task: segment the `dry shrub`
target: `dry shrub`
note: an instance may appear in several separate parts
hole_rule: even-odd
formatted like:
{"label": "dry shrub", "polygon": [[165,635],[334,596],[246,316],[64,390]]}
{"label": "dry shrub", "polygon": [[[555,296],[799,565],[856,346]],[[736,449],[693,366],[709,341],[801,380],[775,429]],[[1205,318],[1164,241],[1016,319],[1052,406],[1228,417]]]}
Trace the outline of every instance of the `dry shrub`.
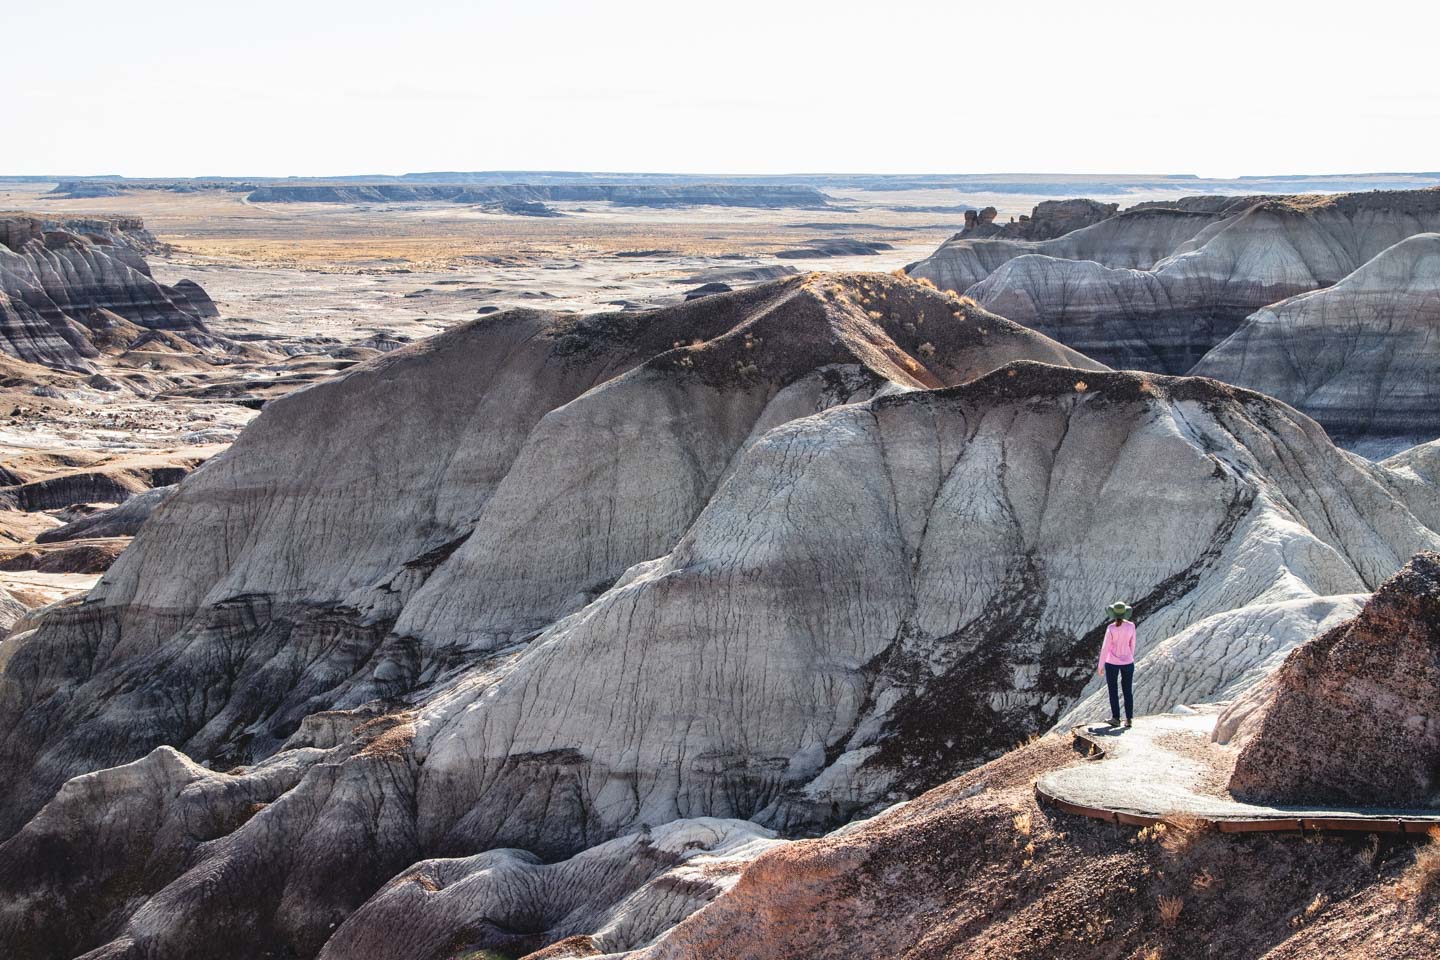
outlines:
{"label": "dry shrub", "polygon": [[1160,921],[1166,926],[1172,926],[1178,921],[1183,909],[1184,901],[1182,897],[1160,895],[1157,899]]}
{"label": "dry shrub", "polygon": [[1288,924],[1294,929],[1298,929],[1314,919],[1331,902],[1328,894],[1320,891],[1300,913],[1291,917]]}
{"label": "dry shrub", "polygon": [[1401,893],[1408,898],[1425,898],[1440,891],[1440,827],[1431,827],[1428,833],[1429,841],[1416,850],[1415,861],[1402,878],[1401,883]]}
{"label": "dry shrub", "polygon": [[1163,960],[1163,954],[1159,947],[1151,946],[1140,952],[1137,956],[1137,960]]}
{"label": "dry shrub", "polygon": [[354,727],[354,734],[366,741],[365,747],[356,755],[384,759],[403,759],[416,731],[414,712],[402,711],[373,718]]}
{"label": "dry shrub", "polygon": [[1025,811],[1014,816],[1013,822],[1016,832],[1023,836],[1028,837],[1032,835],[1033,829],[1033,817],[1031,812]]}
{"label": "dry shrub", "polygon": [[937,351],[933,344],[927,341],[918,347],[918,352],[927,358],[935,356]]}
{"label": "dry shrub", "polygon": [[937,288],[933,281],[923,277],[913,278],[916,282],[933,290],[937,289]]}
{"label": "dry shrub", "polygon": [[1194,889],[1203,891],[1207,891],[1214,888],[1218,883],[1218,878],[1208,870],[1202,870],[1193,877],[1191,884]]}
{"label": "dry shrub", "polygon": [[1157,839],[1164,850],[1173,855],[1181,855],[1190,849],[1198,839],[1210,830],[1210,823],[1200,818],[1183,814],[1177,814],[1166,818],[1158,826],[1164,829],[1157,831]]}
{"label": "dry shrub", "polygon": [[1356,857],[1361,866],[1368,869],[1374,869],[1378,858],[1379,840],[1378,835],[1371,835],[1367,844],[1356,853]]}
{"label": "dry shrub", "polygon": [[1044,737],[1042,732],[1037,731],[1029,734],[1023,739],[1015,742],[1011,749],[1016,750],[1032,745]]}

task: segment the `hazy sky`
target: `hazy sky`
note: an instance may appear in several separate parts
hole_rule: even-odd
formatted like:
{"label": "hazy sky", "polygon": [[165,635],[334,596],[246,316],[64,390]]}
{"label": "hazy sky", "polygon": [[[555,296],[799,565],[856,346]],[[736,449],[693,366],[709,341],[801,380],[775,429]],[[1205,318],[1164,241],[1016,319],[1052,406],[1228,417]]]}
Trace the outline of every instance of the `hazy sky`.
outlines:
{"label": "hazy sky", "polygon": [[1364,3],[1192,2],[966,2],[729,0],[725,2],[530,0],[524,3],[349,0],[345,2],[0,0],[0,33],[8,39],[0,67],[0,174],[301,175],[495,169],[625,170],[707,172],[1137,172],[1205,175],[1440,170],[1440,3],[1370,0]]}

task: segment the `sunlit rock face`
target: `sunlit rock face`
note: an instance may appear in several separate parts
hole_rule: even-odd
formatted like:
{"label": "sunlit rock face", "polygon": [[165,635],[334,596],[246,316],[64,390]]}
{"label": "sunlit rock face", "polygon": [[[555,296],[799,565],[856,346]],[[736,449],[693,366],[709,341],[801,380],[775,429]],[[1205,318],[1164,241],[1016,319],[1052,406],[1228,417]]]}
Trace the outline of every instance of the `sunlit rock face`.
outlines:
{"label": "sunlit rock face", "polygon": [[1358,615],[1297,648],[1260,691],[1259,704],[1238,704],[1221,723],[1236,726],[1243,745],[1229,785],[1238,796],[1272,802],[1354,804],[1376,807],[1430,808],[1440,799],[1440,554],[1419,554],[1370,598]]}
{"label": "sunlit rock face", "polygon": [[187,280],[171,288],[154,281],[143,255],[157,243],[138,220],[79,220],[56,223],[33,217],[11,216],[0,218],[0,350],[27,361],[60,369],[90,372],[102,349],[111,343],[131,343],[148,329],[205,334],[204,318],[216,316],[215,306],[199,286]]}
{"label": "sunlit rock face", "polygon": [[1192,371],[1262,391],[1290,403],[1321,422],[1336,441],[1371,457],[1384,457],[1440,436],[1440,250],[1440,233],[1415,234],[1385,249],[1333,286],[1289,298],[1253,313],[1235,334],[1211,350]]}
{"label": "sunlit rock face", "polygon": [[1257,310],[1287,298],[1337,284],[1401,239],[1440,228],[1440,189],[1302,197],[1198,198],[1172,206],[1143,205],[1055,239],[1042,241],[952,239],[909,272],[970,296],[987,308],[1040,331],[1117,368],[1185,373]]}

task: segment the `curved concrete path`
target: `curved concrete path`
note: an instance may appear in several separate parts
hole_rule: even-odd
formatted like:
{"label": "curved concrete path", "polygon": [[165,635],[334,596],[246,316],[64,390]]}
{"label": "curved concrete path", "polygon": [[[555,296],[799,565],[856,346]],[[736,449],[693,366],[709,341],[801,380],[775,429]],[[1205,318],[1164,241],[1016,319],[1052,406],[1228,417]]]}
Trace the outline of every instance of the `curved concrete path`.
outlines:
{"label": "curved concrete path", "polygon": [[1061,810],[1122,824],[1143,826],[1180,815],[1198,818],[1225,832],[1304,830],[1421,833],[1440,823],[1440,813],[1433,809],[1396,809],[1275,806],[1245,803],[1231,798],[1225,788],[1234,757],[1233,749],[1210,741],[1216,717],[1214,713],[1147,716],[1136,719],[1133,729],[1111,728],[1104,723],[1082,725],[1073,729],[1077,745],[1091,754],[1088,761],[1041,776],[1035,784],[1038,797]]}

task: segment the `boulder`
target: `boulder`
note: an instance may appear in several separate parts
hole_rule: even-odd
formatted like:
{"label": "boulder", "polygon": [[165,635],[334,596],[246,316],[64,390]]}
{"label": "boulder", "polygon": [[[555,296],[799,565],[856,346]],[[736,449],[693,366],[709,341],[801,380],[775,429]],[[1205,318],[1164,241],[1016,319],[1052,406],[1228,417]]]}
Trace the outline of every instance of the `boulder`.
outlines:
{"label": "boulder", "polygon": [[1243,745],[1230,780],[1230,790],[1241,798],[1276,803],[1323,803],[1381,807],[1427,807],[1440,802],[1440,555],[1422,552],[1377,590],[1358,615],[1295,649],[1267,685],[1261,705],[1239,726]]}

